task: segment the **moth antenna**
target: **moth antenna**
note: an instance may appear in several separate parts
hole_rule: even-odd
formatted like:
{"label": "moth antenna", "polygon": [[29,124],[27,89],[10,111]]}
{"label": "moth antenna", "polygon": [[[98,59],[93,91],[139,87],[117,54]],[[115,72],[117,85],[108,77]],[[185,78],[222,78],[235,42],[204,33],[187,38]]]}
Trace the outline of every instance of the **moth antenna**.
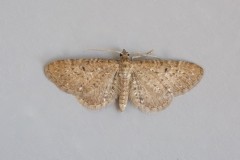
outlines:
{"label": "moth antenna", "polygon": [[119,51],[107,49],[88,49],[84,51],[93,51],[106,52],[116,53],[119,54],[123,52],[121,51]]}

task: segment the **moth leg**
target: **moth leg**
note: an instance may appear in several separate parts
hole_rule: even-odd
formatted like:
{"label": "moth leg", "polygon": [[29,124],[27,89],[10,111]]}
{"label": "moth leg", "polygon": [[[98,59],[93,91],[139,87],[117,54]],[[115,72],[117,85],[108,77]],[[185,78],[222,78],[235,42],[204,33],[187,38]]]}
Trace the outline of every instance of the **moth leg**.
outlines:
{"label": "moth leg", "polygon": [[150,54],[152,54],[154,50],[153,49],[151,50],[146,52],[140,53],[142,52],[133,52],[133,54],[136,54],[130,58],[133,59],[131,60],[143,57],[150,57],[160,59],[157,57]]}

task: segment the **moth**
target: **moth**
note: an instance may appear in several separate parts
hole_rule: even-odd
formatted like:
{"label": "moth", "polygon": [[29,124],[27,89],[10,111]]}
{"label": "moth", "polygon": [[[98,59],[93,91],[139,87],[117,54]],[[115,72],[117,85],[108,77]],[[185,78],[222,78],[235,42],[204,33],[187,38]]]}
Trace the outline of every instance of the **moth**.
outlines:
{"label": "moth", "polygon": [[120,111],[124,111],[127,105],[128,99],[130,99],[133,104],[142,111],[148,112],[151,111],[159,111],[167,107],[171,102],[174,97],[183,94],[191,89],[199,82],[203,75],[203,68],[196,64],[185,61],[164,60],[158,59],[131,59],[129,54],[124,48],[118,60],[94,58],[95,59],[69,59],[53,61],[45,66],[44,70],[47,77],[60,89],[75,96],[82,105],[92,109],[100,109],[116,99],[118,99],[119,107]]}

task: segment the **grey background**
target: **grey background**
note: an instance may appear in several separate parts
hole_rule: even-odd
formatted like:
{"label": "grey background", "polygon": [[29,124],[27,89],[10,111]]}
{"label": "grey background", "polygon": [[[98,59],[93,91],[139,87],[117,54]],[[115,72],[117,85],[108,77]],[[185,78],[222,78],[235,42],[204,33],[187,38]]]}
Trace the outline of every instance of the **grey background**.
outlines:
{"label": "grey background", "polygon": [[[42,160],[113,159],[117,160],[124,159],[197,160],[209,159],[228,160],[240,160],[240,102],[239,98],[240,90],[239,84],[240,80],[240,0],[203,0],[199,1],[185,0],[90,0],[0,0],[0,142],[0,159],[9,160]],[[191,61],[201,65],[205,70],[205,74],[200,84],[191,91],[183,96],[176,97],[169,108],[161,112],[148,114],[143,113],[129,104],[125,112],[121,113],[117,110],[117,104],[113,104],[99,111],[91,111],[81,106],[74,97],[63,92],[56,88],[43,74],[43,66],[51,60],[65,58],[99,57],[114,58],[119,56],[110,53],[98,52],[85,52],[88,48],[111,49],[120,50],[124,48],[130,51],[145,51],[155,49],[155,55],[164,59],[179,59]]]}

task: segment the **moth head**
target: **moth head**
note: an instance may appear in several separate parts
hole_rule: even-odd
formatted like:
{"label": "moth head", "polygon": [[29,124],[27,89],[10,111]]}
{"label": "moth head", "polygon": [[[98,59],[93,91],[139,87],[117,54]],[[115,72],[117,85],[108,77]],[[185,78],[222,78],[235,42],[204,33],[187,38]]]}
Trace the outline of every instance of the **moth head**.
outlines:
{"label": "moth head", "polygon": [[124,49],[123,50],[120,54],[121,59],[129,59],[129,55],[130,56],[128,52]]}

